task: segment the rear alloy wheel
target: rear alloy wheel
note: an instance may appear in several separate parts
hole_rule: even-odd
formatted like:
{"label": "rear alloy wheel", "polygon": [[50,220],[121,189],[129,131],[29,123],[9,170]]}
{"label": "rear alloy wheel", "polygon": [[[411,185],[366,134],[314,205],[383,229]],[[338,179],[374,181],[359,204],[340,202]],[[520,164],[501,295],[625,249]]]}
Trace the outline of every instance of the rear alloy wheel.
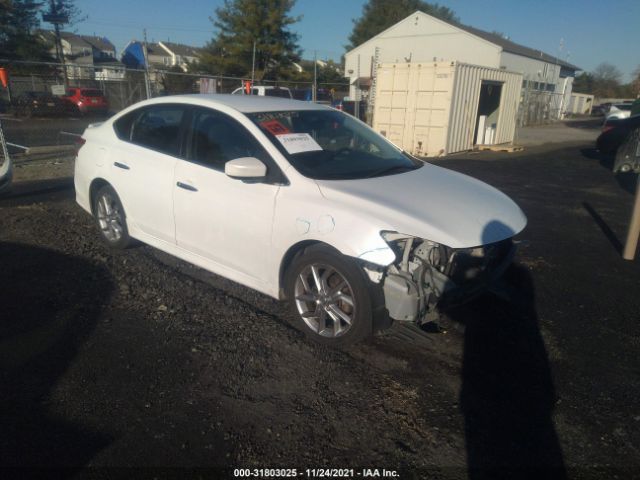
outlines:
{"label": "rear alloy wheel", "polygon": [[118,196],[113,188],[109,185],[105,185],[98,190],[94,197],[93,210],[96,222],[103,240],[111,247],[117,249],[125,249],[131,242],[128,232],[124,210]]}
{"label": "rear alloy wheel", "polygon": [[372,334],[372,305],[368,282],[359,266],[352,260],[325,246],[314,246],[309,248],[292,262],[286,282],[286,292],[299,326],[312,340],[329,345],[341,345],[354,342]]}

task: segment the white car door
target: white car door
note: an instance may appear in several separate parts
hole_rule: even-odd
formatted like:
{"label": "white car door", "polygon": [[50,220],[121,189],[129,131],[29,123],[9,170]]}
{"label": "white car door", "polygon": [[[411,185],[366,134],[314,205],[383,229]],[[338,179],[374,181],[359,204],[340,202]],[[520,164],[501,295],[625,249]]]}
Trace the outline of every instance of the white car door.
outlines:
{"label": "white car door", "polygon": [[123,203],[129,222],[143,233],[175,245],[175,226],[173,212],[173,177],[177,159],[180,153],[183,124],[187,107],[177,104],[163,104],[146,107],[131,113],[131,118],[123,117],[120,125],[116,121],[115,130],[122,141],[118,142],[110,155],[112,178],[112,182]]}
{"label": "white car door", "polygon": [[[276,195],[284,177],[273,161],[252,134],[237,121],[225,114],[211,109],[194,107],[188,137],[187,159],[178,161],[175,171],[174,192],[174,210],[177,245],[182,248],[232,270],[261,281],[267,281],[267,269],[271,247],[271,235]],[[242,157],[256,157],[267,165],[267,177],[262,182],[248,182],[228,177],[224,172],[224,165],[227,161]]]}

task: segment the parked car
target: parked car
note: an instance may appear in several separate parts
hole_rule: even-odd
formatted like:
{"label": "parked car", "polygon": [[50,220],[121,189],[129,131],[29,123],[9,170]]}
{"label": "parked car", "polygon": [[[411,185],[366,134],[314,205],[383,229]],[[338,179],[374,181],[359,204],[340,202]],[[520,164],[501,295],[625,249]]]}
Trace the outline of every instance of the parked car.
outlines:
{"label": "parked car", "polygon": [[71,103],[74,107],[75,112],[81,115],[98,114],[104,115],[107,113],[109,106],[108,102],[103,92],[100,89],[92,88],[71,87],[67,89],[67,95],[63,98]]}
{"label": "parked car", "polygon": [[358,111],[359,113],[358,118],[364,121],[366,117],[366,114],[368,106],[367,102],[363,100],[357,102],[352,100],[338,99],[333,101],[332,107],[340,111],[342,111],[355,117],[356,107],[356,103],[358,106]]}
{"label": "parked car", "polygon": [[612,104],[609,110],[606,115],[606,119],[616,119],[629,118],[631,113],[631,103],[619,103],[617,104]]}
{"label": "parked car", "polygon": [[67,114],[69,110],[68,105],[62,98],[46,92],[34,91],[27,91],[18,96],[12,103],[13,112],[17,116],[31,117],[34,116],[48,116],[63,115]]}
{"label": "parked car", "polygon": [[394,320],[422,322],[427,314],[466,300],[486,289],[508,267],[514,252],[512,237],[524,228],[527,220],[516,204],[503,193],[475,179],[416,159],[402,151],[364,124],[330,107],[292,100],[242,95],[187,95],[150,99],[132,106],[106,121],[86,129],[75,164],[75,191],[78,204],[93,215],[102,239],[112,248],[125,248],[133,238],[273,297],[289,301],[297,326],[317,342],[334,345],[357,341]]}
{"label": "parked car", "polygon": [[596,147],[602,154],[614,156],[613,172],[617,172],[640,171],[640,153],[638,150],[638,138],[640,134],[640,114],[626,119],[608,119],[604,125],[601,133],[596,142]]}
{"label": "parked car", "polygon": [[640,115],[624,119],[612,118],[607,119],[603,125],[601,133],[596,141],[596,148],[601,152],[605,154],[615,154],[618,148],[626,139],[631,131],[632,131],[640,126]]}
{"label": "parked car", "polygon": [[[290,89],[285,87],[269,86],[253,86],[251,89],[251,95],[258,96],[265,96],[285,98],[293,99]],[[237,95],[245,95],[247,94],[244,88],[238,88],[231,93]]]}
{"label": "parked car", "polygon": [[[322,88],[318,88],[316,94],[316,101],[315,103],[327,105],[332,105],[333,99],[330,90]],[[296,89],[292,90],[292,94],[294,99],[298,100],[307,101],[312,101],[313,95],[312,89],[309,88],[305,89]]]}

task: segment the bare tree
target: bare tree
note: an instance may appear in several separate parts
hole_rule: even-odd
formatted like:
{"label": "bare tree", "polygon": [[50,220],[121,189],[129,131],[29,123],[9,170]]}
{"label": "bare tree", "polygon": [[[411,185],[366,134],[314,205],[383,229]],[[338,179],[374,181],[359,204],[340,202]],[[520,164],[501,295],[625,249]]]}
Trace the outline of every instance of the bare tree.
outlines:
{"label": "bare tree", "polygon": [[618,68],[613,65],[606,62],[603,62],[596,67],[593,72],[594,88],[594,94],[598,97],[602,98],[613,97],[617,95],[621,83],[622,73]]}
{"label": "bare tree", "polygon": [[640,97],[640,65],[632,72],[633,78],[631,82],[631,86],[632,92],[635,97]]}

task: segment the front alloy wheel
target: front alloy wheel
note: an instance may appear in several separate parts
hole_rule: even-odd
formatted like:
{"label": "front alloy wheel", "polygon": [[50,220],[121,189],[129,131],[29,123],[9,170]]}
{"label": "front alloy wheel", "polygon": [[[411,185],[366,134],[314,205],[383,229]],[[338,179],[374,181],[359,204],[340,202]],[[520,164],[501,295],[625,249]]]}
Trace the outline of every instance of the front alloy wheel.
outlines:
{"label": "front alloy wheel", "polygon": [[370,282],[357,262],[327,245],[318,244],[308,247],[295,257],[288,269],[285,280],[285,294],[289,301],[298,328],[314,341],[327,345],[336,346],[352,343],[371,335],[373,331],[373,312],[375,307]]}
{"label": "front alloy wheel", "polygon": [[333,338],[343,335],[351,328],[356,312],[356,303],[351,286],[345,277],[334,268],[328,265],[314,263],[303,269],[297,277],[294,290],[296,307],[302,319],[311,330],[321,336]]}

